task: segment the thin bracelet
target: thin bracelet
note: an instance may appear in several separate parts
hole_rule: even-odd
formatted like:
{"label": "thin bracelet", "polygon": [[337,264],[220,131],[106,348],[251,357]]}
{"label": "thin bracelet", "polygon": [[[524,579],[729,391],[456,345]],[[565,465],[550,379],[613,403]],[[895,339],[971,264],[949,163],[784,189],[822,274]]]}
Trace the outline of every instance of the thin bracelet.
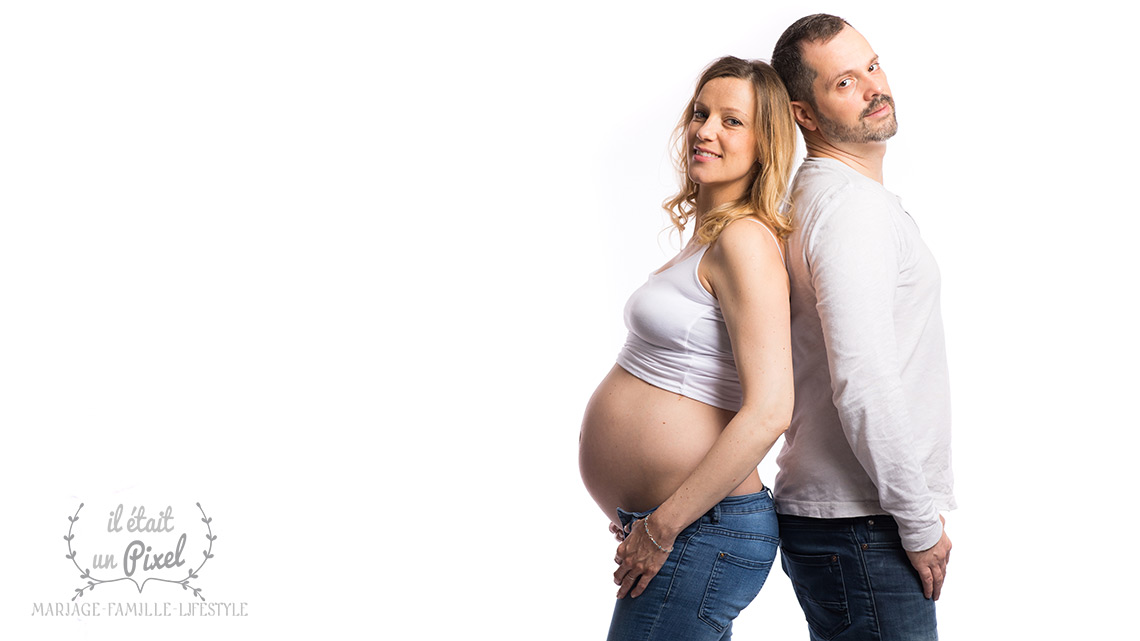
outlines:
{"label": "thin bracelet", "polygon": [[647,535],[653,544],[662,552],[666,553],[670,553],[674,550],[672,546],[667,549],[663,547],[656,541],[652,535],[649,530],[648,525],[649,516],[647,515],[643,520],[644,529]]}

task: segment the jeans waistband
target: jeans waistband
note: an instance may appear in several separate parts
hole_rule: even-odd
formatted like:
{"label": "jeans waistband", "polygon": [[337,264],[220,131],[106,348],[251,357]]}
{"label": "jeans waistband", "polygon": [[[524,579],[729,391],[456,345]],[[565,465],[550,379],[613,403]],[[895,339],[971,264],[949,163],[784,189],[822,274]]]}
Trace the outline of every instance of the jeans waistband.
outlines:
{"label": "jeans waistband", "polygon": [[[718,523],[724,515],[735,514],[748,514],[770,510],[774,510],[774,500],[770,489],[766,488],[756,493],[726,497],[700,517],[695,523]],[[634,521],[642,519],[656,511],[657,507],[643,512],[630,512],[618,507],[617,511],[620,521],[628,532],[630,526]]]}
{"label": "jeans waistband", "polygon": [[898,524],[892,516],[885,514],[878,514],[850,517],[828,518],[806,517],[784,514],[777,514],[782,527],[791,527],[821,529],[845,529],[855,527],[868,527],[872,529],[898,529]]}

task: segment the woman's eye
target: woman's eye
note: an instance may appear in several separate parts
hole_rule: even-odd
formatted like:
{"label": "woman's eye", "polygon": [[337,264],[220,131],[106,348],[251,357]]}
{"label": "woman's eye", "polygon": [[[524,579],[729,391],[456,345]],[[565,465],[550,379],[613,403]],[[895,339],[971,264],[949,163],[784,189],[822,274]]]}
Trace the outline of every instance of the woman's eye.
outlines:
{"label": "woman's eye", "polygon": [[693,120],[703,120],[707,118],[707,114],[700,110],[695,110],[693,114]]}
{"label": "woman's eye", "polygon": [[733,118],[726,118],[725,122],[733,126],[738,126],[742,125],[742,122],[737,119]]}

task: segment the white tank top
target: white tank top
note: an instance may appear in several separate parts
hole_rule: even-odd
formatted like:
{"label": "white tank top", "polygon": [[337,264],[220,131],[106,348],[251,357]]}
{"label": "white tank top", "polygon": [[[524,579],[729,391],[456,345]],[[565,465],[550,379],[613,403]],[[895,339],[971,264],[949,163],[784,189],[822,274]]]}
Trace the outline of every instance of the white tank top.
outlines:
{"label": "white tank top", "polygon": [[699,281],[698,267],[709,246],[704,245],[690,256],[649,277],[648,281],[631,295],[624,309],[625,323],[629,332],[626,343],[617,358],[617,363],[631,374],[655,386],[719,408],[738,412],[742,402],[742,394],[728,333],[718,302]]}

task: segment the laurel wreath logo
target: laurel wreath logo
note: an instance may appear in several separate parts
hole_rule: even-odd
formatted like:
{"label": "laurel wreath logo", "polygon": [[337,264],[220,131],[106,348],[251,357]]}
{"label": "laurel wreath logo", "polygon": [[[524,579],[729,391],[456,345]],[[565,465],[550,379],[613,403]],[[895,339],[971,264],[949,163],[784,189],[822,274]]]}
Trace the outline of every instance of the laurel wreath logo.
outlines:
{"label": "laurel wreath logo", "polygon": [[70,523],[68,534],[62,538],[68,543],[68,553],[65,558],[69,559],[81,573],[79,578],[87,581],[86,586],[73,590],[77,593],[70,599],[74,601],[88,591],[93,591],[97,585],[113,583],[126,580],[132,582],[141,594],[147,582],[154,581],[181,585],[183,590],[191,590],[194,596],[205,602],[201,589],[190,584],[190,580],[199,578],[199,572],[209,559],[215,558],[212,550],[214,541],[218,538],[212,531],[212,518],[207,516],[200,503],[195,504],[202,514],[201,522],[205,523],[208,546],[202,552],[204,558],[197,568],[188,570],[188,575],[180,580],[167,579],[156,577],[149,577],[143,580],[141,584],[130,577],[123,577],[112,579],[101,579],[94,576],[89,568],[81,568],[77,561],[78,551],[73,545],[75,524],[79,519],[79,513],[85,505],[81,502],[74,516],[67,516]]}

